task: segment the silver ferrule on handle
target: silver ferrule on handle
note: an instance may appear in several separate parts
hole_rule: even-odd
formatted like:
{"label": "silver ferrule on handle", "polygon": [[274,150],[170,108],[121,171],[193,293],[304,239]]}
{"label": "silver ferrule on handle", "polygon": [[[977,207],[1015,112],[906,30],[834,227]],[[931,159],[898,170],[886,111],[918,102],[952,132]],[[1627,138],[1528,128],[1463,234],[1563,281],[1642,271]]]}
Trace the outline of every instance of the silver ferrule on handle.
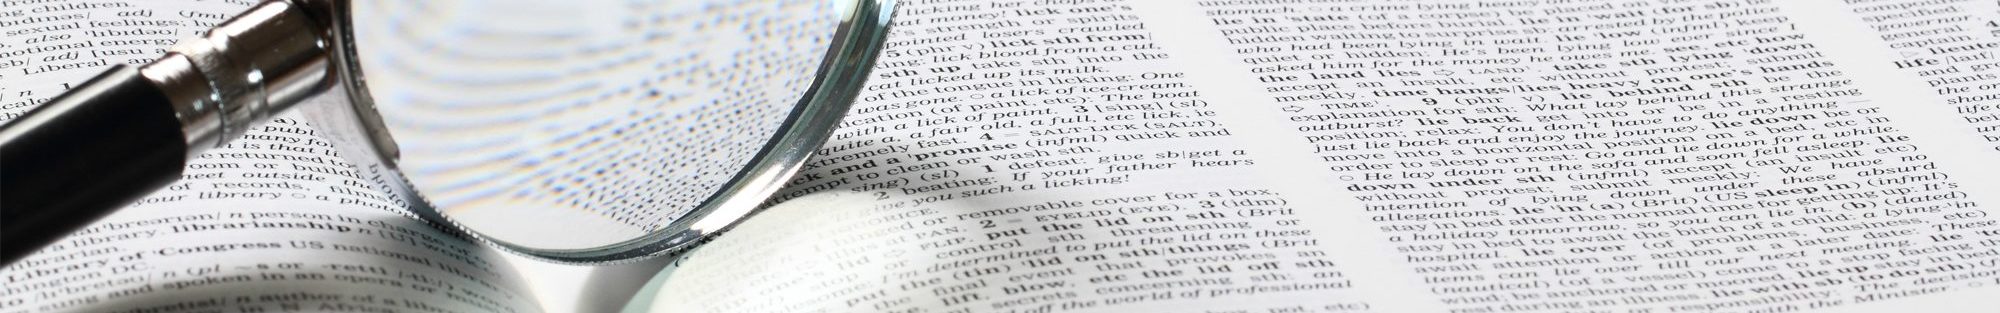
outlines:
{"label": "silver ferrule on handle", "polygon": [[240,136],[256,125],[302,101],[330,88],[333,82],[328,62],[327,24],[315,19],[301,6],[285,0],[270,0],[262,3],[208,31],[200,37],[186,39],[173,46],[167,55],[140,68],[140,75],[161,88],[172,102],[188,144],[190,157]]}

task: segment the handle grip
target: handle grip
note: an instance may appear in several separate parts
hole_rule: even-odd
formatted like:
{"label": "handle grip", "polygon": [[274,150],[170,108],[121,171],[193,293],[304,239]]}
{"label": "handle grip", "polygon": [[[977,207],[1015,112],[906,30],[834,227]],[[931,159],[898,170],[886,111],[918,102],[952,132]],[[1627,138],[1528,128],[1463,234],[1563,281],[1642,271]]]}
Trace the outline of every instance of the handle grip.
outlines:
{"label": "handle grip", "polygon": [[118,65],[0,128],[0,265],[10,264],[179,178],[188,156],[188,145],[169,98],[134,67]]}

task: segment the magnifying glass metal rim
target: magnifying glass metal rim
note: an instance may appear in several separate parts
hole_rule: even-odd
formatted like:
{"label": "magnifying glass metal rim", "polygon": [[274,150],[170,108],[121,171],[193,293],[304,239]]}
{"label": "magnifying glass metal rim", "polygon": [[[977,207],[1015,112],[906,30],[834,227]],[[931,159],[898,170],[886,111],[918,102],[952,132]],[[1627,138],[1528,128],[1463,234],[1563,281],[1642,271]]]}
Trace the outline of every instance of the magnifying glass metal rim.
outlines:
{"label": "magnifying glass metal rim", "polygon": [[[376,183],[385,183],[406,202],[413,213],[435,224],[448,226],[483,242],[523,256],[563,263],[594,264],[616,263],[683,251],[731,227],[748,216],[788,181],[826,140],[859,93],[886,38],[896,0],[846,0],[835,7],[846,10],[809,88],[787,116],[783,125],[739,173],[695,209],[661,229],[633,239],[600,247],[579,249],[553,249],[530,247],[495,239],[440,213],[440,209],[431,205],[395,165],[400,152],[374,106],[357,58],[351,14],[334,14],[328,59],[339,91],[346,99],[344,104],[303,106],[306,117],[318,127],[330,128],[329,136],[346,136],[342,152],[372,152],[367,155],[344,154],[344,158],[372,158],[377,168],[363,168],[363,172],[389,177]],[[352,12],[349,1],[304,0],[326,12]]]}

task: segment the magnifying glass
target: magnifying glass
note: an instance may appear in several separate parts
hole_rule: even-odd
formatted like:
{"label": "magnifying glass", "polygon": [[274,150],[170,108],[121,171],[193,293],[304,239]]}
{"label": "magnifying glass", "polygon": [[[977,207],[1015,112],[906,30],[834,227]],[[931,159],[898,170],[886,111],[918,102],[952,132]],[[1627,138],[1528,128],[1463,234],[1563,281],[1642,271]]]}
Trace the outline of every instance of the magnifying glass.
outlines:
{"label": "magnifying glass", "polygon": [[278,113],[296,108],[362,177],[422,218],[457,228],[488,243],[526,255],[562,262],[593,263],[626,260],[680,251],[744,218],[789,178],[830,133],[863,83],[884,38],[893,0],[579,0],[268,0],[145,65],[114,67],[0,128],[0,245],[0,264],[8,264],[177,179],[187,160],[238,137]]}

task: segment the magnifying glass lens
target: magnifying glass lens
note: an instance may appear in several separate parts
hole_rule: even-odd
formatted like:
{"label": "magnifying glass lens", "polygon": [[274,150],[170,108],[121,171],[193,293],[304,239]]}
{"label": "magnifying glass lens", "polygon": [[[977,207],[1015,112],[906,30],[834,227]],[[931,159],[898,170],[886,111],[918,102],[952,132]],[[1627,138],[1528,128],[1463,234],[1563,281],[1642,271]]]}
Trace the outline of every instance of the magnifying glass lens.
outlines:
{"label": "magnifying glass lens", "polygon": [[442,216],[490,240],[528,250],[571,250],[599,248],[658,233],[683,222],[740,175],[771,142],[809,93],[847,9],[832,1],[800,0],[727,1],[365,0],[352,2],[354,54],[374,104],[400,152],[397,163],[409,184]]}

